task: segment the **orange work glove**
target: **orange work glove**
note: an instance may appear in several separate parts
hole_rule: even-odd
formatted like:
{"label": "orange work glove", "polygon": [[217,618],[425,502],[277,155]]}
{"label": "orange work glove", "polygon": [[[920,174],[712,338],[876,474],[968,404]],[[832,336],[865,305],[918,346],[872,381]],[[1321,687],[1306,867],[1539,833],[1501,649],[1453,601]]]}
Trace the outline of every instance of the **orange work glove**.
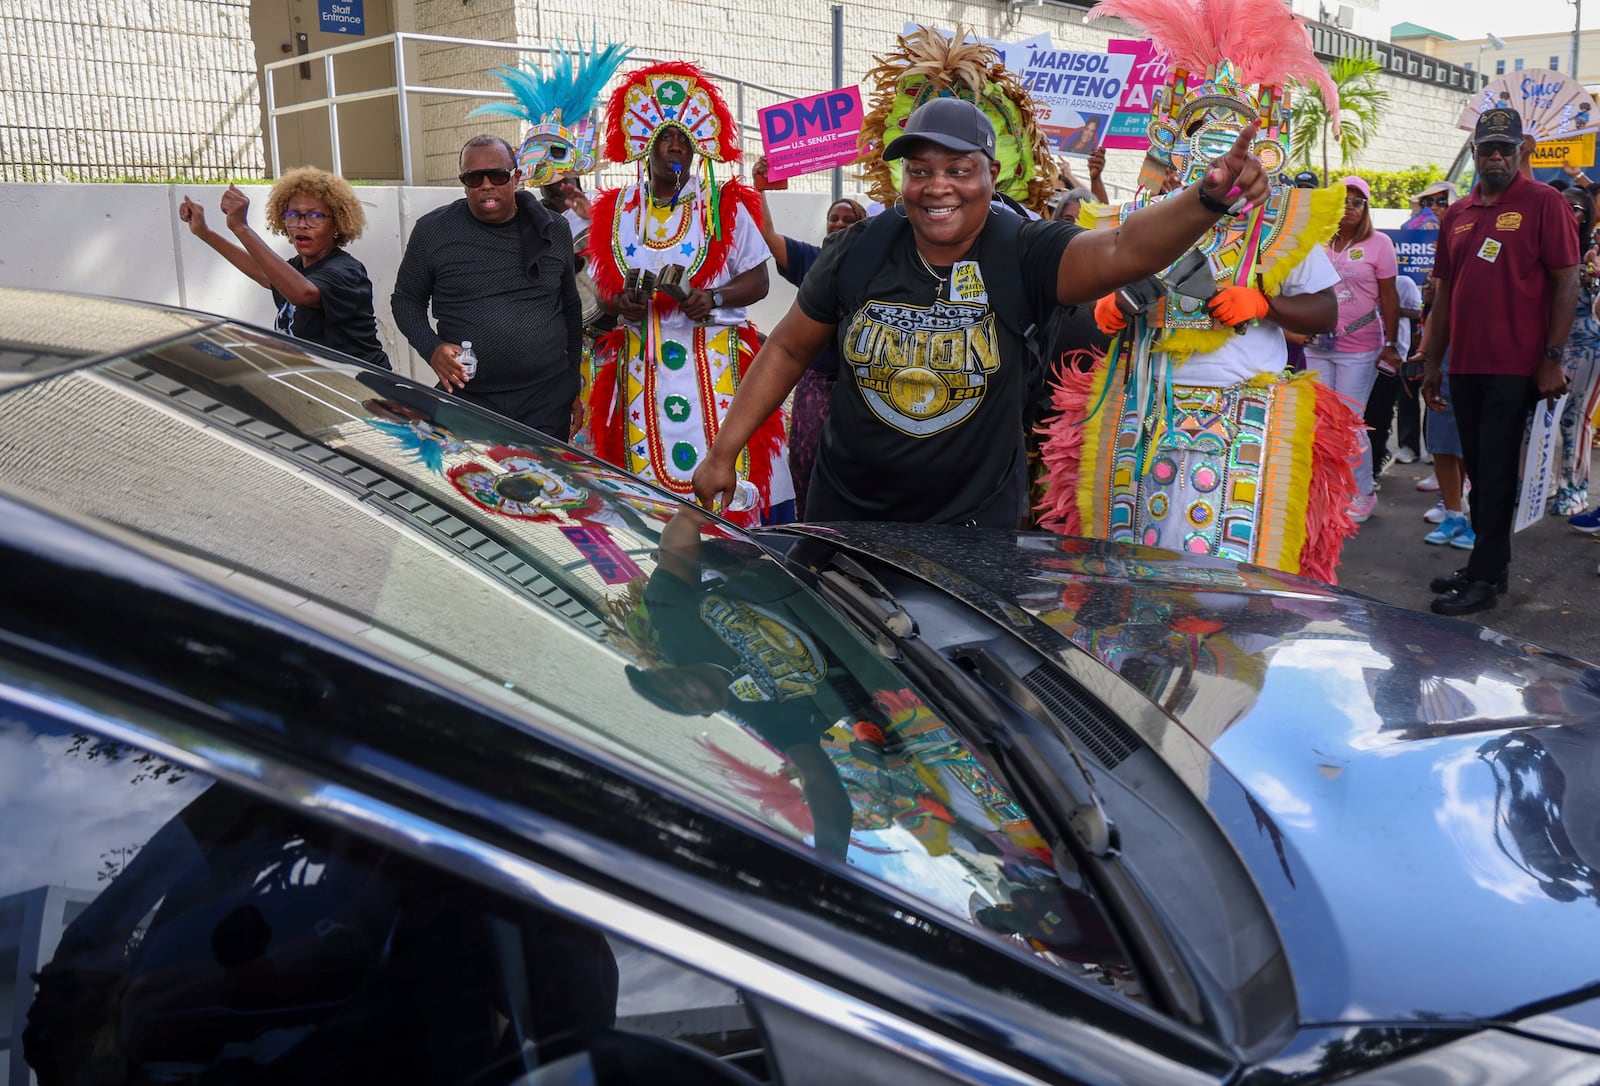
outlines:
{"label": "orange work glove", "polygon": [[1268,298],[1259,290],[1246,286],[1234,285],[1219,290],[1207,304],[1208,311],[1224,324],[1231,327],[1239,325],[1249,320],[1264,318],[1268,312]]}
{"label": "orange work glove", "polygon": [[1108,336],[1113,335],[1125,327],[1128,320],[1118,306],[1116,297],[1113,293],[1104,296],[1096,302],[1094,309],[1095,321],[1101,332]]}

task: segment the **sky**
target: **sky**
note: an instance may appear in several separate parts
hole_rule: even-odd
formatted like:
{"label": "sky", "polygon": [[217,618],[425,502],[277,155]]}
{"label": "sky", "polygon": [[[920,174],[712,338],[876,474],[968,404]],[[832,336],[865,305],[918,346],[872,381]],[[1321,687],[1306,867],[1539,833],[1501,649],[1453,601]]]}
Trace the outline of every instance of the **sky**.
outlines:
{"label": "sky", "polygon": [[[1500,36],[1570,32],[1574,23],[1574,6],[1567,0],[1522,0],[1510,7],[1501,0],[1451,0],[1447,3],[1436,0],[1382,0],[1381,10],[1387,23],[1412,22],[1461,39],[1479,39],[1492,32]],[[1583,13],[1583,30],[1600,29],[1600,0],[1589,0]]]}

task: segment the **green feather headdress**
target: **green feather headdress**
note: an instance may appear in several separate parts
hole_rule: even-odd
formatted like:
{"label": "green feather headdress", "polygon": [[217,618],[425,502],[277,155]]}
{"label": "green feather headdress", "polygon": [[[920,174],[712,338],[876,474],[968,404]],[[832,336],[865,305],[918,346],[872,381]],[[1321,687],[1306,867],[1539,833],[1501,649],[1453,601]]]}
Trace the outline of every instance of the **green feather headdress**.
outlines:
{"label": "green feather headdress", "polygon": [[950,38],[929,27],[920,27],[908,36],[900,36],[896,51],[876,58],[879,64],[867,74],[867,82],[878,85],[859,137],[860,153],[857,160],[872,199],[892,205],[899,193],[899,162],[883,162],[882,149],[899,134],[906,119],[915,108],[935,96],[956,97],[975,102],[993,123],[997,137],[997,157],[1002,167],[995,187],[1018,202],[1043,214],[1058,174],[1046,140],[1037,123],[1030,95],[992,47],[966,39],[966,32],[959,24]]}

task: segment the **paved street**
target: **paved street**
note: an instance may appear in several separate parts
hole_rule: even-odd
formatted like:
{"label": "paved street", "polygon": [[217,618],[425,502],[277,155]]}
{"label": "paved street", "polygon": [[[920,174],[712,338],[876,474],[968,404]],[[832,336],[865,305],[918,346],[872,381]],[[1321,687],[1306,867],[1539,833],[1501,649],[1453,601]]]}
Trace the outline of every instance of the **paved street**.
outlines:
{"label": "paved street", "polygon": [[[1564,518],[1548,517],[1514,536],[1509,590],[1495,609],[1470,616],[1470,620],[1591,662],[1600,661],[1600,623],[1595,620],[1600,601],[1600,543],[1569,528]],[[1346,587],[1397,605],[1426,611],[1432,596],[1427,587],[1430,578],[1462,567],[1468,554],[1450,547],[1426,545],[1421,539],[1430,527],[1421,517],[1438,495],[1415,491],[1415,483],[1433,471],[1429,465],[1393,465],[1385,476],[1376,513],[1345,547],[1339,582]]]}

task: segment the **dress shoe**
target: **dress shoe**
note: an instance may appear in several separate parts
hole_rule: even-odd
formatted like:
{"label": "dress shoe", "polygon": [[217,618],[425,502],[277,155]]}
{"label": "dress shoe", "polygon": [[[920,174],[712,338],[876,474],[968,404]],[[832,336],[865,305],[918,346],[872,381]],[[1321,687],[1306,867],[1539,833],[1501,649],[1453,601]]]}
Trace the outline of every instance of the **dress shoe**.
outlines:
{"label": "dress shoe", "polygon": [[1433,612],[1441,615],[1458,616],[1494,608],[1497,601],[1497,586],[1488,582],[1472,581],[1436,596],[1430,606]]}
{"label": "dress shoe", "polygon": [[[1464,587],[1474,582],[1467,579],[1465,568],[1446,575],[1433,578],[1429,585],[1430,590],[1436,594],[1444,594]],[[1508,589],[1508,571],[1503,571],[1499,578],[1492,584],[1496,594],[1504,594]]]}

